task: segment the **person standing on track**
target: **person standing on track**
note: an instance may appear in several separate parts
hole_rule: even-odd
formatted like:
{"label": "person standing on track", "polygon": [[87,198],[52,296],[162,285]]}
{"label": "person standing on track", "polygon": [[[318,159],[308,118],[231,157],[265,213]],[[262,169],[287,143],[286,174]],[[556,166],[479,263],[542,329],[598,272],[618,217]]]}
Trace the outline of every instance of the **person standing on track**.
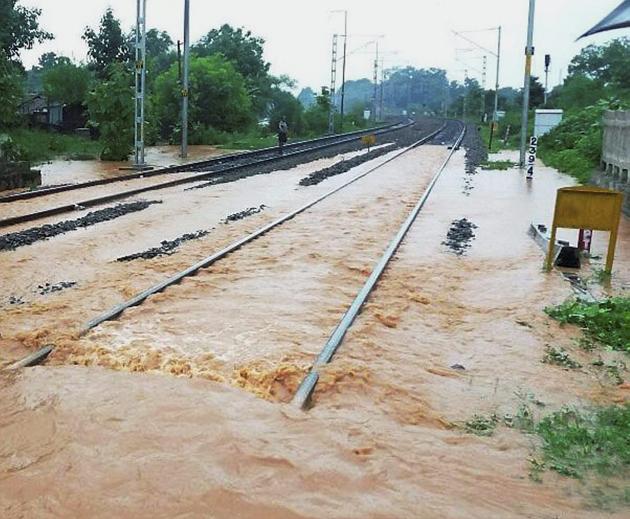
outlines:
{"label": "person standing on track", "polygon": [[282,155],[283,153],[283,148],[286,143],[288,139],[288,125],[286,121],[286,117],[283,116],[280,121],[278,125],[278,138],[279,154]]}

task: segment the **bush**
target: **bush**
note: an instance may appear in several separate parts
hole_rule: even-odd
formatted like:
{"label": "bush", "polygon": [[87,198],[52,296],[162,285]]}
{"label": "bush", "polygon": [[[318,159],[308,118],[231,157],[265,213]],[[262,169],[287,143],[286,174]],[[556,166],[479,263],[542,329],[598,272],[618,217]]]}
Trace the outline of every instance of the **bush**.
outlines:
{"label": "bush", "polygon": [[97,157],[101,149],[101,143],[77,136],[53,133],[42,130],[15,129],[9,133],[18,154],[13,160],[25,160],[37,163],[44,162],[61,156],[69,160],[77,160],[74,158],[81,155],[82,160],[93,159]]}
{"label": "bush", "polygon": [[[189,115],[190,132],[193,139],[198,142],[203,142],[202,136],[204,132],[214,130],[223,132],[242,131],[252,123],[252,104],[246,89],[244,77],[237,72],[232,64],[219,55],[205,58],[193,57],[190,62]],[[161,137],[167,140],[172,139],[180,123],[181,95],[177,65],[173,65],[168,71],[162,74],[156,79],[153,100]],[[198,132],[197,138],[193,135]]]}
{"label": "bush", "polygon": [[545,312],[551,317],[562,323],[576,324],[582,328],[588,337],[614,349],[630,353],[630,297],[613,297],[597,302],[590,303],[577,300],[570,300],[558,306],[545,308]]}
{"label": "bush", "polygon": [[111,160],[115,161],[126,160],[132,152],[134,107],[133,98],[133,88],[130,83],[131,76],[122,65],[112,65],[109,70],[108,78],[97,85],[94,91],[89,94],[88,105],[90,117],[90,123],[98,129],[103,147],[100,156],[102,160]]}
{"label": "bush", "polygon": [[602,147],[602,118],[604,110],[613,109],[620,109],[623,105],[617,100],[599,100],[595,105],[590,106],[566,116],[561,123],[539,139],[539,155],[546,164],[571,175],[581,182],[587,182],[590,178],[592,171],[597,168],[601,159]]}

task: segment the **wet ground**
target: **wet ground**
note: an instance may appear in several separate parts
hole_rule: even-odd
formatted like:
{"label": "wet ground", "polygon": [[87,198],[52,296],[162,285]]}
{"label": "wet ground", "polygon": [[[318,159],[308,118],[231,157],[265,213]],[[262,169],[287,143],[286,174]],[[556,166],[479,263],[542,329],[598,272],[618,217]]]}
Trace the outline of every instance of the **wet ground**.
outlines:
{"label": "wet ground", "polygon": [[[526,233],[531,222],[550,223],[556,187],[570,185],[570,179],[541,166],[533,183],[526,183],[518,170],[466,173],[465,149],[455,154],[395,258],[330,366],[324,370],[309,413],[296,410],[288,402],[299,381],[394,234],[449,151],[443,145],[420,147],[393,161],[219,263],[79,338],[76,332],[87,319],[260,226],[394,156],[389,153],[309,187],[299,187],[299,180],[341,159],[323,159],[288,170],[187,192],[175,189],[161,196],[163,203],[112,221],[0,254],[4,275],[0,293],[0,361],[8,362],[35,347],[53,341],[58,347],[47,366],[0,376],[0,509],[7,518],[20,516],[330,518],[598,518],[603,513],[588,507],[588,496],[581,484],[547,473],[544,484],[534,483],[526,474],[535,439],[504,427],[491,438],[467,435],[457,426],[476,413],[513,414],[522,402],[543,402],[549,411],[567,403],[606,403],[628,399],[628,387],[601,382],[595,368],[569,372],[540,362],[548,343],[574,350],[575,330],[561,330],[541,309],[571,295],[571,287],[558,273],[542,274],[543,253]],[[623,292],[630,281],[630,221],[622,220],[613,287],[596,289]],[[201,230],[209,233],[177,244],[172,254],[123,262],[115,260]],[[466,243],[465,254],[453,254],[444,242],[455,223],[457,243]],[[77,284],[41,294],[41,288],[63,282]],[[593,255],[606,246],[596,232]],[[24,301],[11,306],[8,296]],[[604,516],[625,517],[621,511]]]}

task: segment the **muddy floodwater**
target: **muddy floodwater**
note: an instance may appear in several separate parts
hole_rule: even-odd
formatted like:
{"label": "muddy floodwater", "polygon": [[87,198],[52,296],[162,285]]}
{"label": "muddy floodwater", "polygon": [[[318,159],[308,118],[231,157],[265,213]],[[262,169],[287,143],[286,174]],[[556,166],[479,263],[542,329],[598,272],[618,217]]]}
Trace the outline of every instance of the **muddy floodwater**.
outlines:
{"label": "muddy floodwater", "polygon": [[[572,184],[569,178],[541,165],[531,184],[516,169],[465,174],[465,150],[455,152],[420,215],[330,365],[324,368],[308,413],[290,404],[295,389],[412,207],[449,153],[446,146],[426,145],[394,158],[394,151],[310,187],[298,186],[303,177],[353,155],[317,160],[294,168],[191,191],[181,186],[150,194],[161,202],[136,213],[0,254],[0,364],[6,364],[47,343],[57,346],[46,365],[0,375],[0,511],[1,517],[121,517],[366,518],[531,519],[628,517],[622,510],[604,513],[590,506],[586,489],[580,482],[546,472],[543,485],[528,478],[529,460],[538,444],[535,437],[504,426],[490,438],[466,434],[460,426],[474,414],[514,415],[523,403],[551,412],[566,404],[627,402],[630,386],[605,383],[594,369],[568,371],[540,362],[547,344],[572,348],[577,329],[561,329],[542,309],[570,297],[572,288],[559,272],[542,273],[543,252],[527,233],[530,222],[550,224],[556,188]],[[86,333],[79,333],[89,319],[265,224],[382,163],[378,169],[219,262]],[[630,221],[622,219],[612,286],[596,289],[618,293],[630,288]],[[209,232],[162,256],[125,262],[115,260],[202,229]],[[454,239],[467,241],[462,254],[454,253],[446,237],[456,222]],[[603,255],[607,241],[596,234],[592,255]],[[586,277],[602,265],[595,258],[580,273]],[[76,283],[55,291],[45,288],[62,283]],[[227,216],[241,212],[247,216],[231,220]]]}
{"label": "muddy floodwater", "polygon": [[[102,179],[113,178],[130,173],[129,169],[133,164],[133,160],[124,162],[92,160],[86,161],[74,161],[57,159],[37,166],[42,172],[42,186],[76,183]],[[182,159],[180,155],[180,146],[164,145],[158,146],[146,147],[145,160],[148,166],[163,167],[174,165],[181,165],[190,162],[209,159],[232,151],[205,145],[191,145],[188,149],[188,158]]]}

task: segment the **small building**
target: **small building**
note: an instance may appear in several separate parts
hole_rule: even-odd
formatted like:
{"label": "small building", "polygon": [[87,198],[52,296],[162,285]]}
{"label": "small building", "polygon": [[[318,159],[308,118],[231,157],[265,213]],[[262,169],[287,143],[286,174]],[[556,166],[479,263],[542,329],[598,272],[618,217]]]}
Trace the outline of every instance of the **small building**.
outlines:
{"label": "small building", "polygon": [[563,109],[537,109],[535,112],[535,119],[534,136],[539,137],[547,133],[561,122],[563,117]]}
{"label": "small building", "polygon": [[19,113],[27,117],[32,124],[60,127],[63,125],[64,117],[64,104],[56,102],[49,102],[42,94],[32,94],[22,102],[19,108]]}

